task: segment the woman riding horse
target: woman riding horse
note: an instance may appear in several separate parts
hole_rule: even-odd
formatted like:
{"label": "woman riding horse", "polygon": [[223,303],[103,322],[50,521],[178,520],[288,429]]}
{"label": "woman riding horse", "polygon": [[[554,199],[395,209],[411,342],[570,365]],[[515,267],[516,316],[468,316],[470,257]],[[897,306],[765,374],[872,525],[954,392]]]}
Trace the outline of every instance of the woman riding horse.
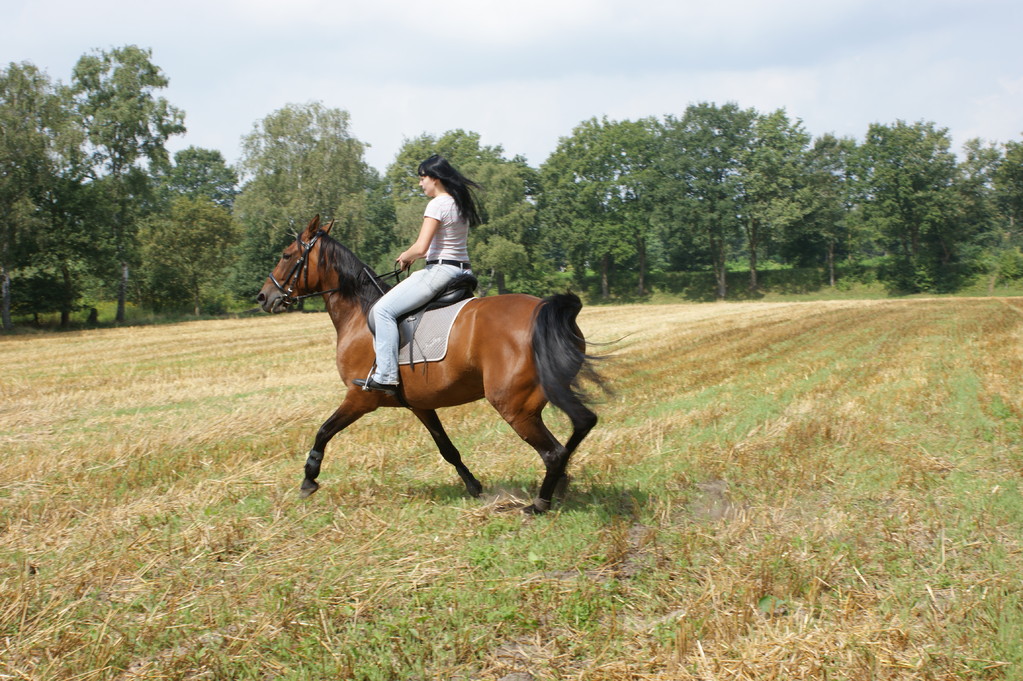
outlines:
{"label": "woman riding horse", "polygon": [[406,270],[418,259],[426,257],[426,267],[400,282],[386,293],[374,306],[376,369],[367,379],[355,379],[355,383],[366,389],[396,394],[399,381],[398,360],[399,345],[397,317],[424,305],[447,288],[450,283],[459,277],[471,274],[467,245],[469,229],[480,224],[481,220],[472,189],[480,186],[466,178],[439,155],[433,155],[418,166],[419,184],[430,201],[427,205],[418,238],[413,245],[398,256],[396,263],[402,271]]}
{"label": "woman riding horse", "polygon": [[[408,407],[426,427],[446,461],[454,466],[471,496],[478,496],[483,488],[466,466],[442,426],[435,409],[471,402],[485,397],[520,437],[537,451],[547,469],[536,498],[524,511],[537,514],[549,510],[555,490],[566,482],[566,467],[573,452],[597,422],[597,415],[585,405],[577,387],[582,377],[601,383],[586,352],[586,343],[575,321],[582,304],[574,294],[559,294],[543,299],[521,294],[507,294],[470,300],[461,310],[450,329],[448,351],[442,360],[400,366],[400,392],[363,391],[356,381],[368,376],[376,358],[373,339],[367,324],[367,312],[381,297],[378,281],[367,266],[328,234],[334,222],[322,226],[317,215],[285,251],[256,298],[266,312],[279,313],[301,298],[322,295],[337,333],[336,365],[341,379],[349,388],[340,406],[320,427],[306,461],[302,491],[307,496],[315,491],[326,444],[339,432],[364,415],[380,407]],[[542,421],[542,411],[549,402],[567,414],[573,430],[563,446]]]}

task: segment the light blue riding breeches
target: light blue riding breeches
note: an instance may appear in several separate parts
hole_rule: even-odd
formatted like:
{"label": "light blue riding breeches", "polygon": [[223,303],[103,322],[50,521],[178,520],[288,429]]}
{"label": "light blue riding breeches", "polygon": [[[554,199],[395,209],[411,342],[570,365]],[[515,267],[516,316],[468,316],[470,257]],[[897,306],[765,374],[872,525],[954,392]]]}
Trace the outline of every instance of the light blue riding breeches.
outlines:
{"label": "light blue riding breeches", "polygon": [[396,319],[402,315],[426,304],[447,287],[453,279],[470,272],[455,266],[435,263],[415,272],[388,291],[384,295],[375,305],[372,311],[375,323],[375,338],[376,368],[372,379],[383,384],[397,384],[399,375],[398,368],[399,334]]}

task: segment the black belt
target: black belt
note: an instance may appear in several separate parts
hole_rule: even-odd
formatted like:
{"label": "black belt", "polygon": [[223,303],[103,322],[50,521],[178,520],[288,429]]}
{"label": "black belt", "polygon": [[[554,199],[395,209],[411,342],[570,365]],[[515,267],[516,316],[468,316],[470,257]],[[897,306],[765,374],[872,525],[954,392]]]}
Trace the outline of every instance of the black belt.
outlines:
{"label": "black belt", "polygon": [[426,265],[438,265],[436,264],[455,266],[465,270],[471,269],[470,263],[453,260],[439,259],[427,260]]}

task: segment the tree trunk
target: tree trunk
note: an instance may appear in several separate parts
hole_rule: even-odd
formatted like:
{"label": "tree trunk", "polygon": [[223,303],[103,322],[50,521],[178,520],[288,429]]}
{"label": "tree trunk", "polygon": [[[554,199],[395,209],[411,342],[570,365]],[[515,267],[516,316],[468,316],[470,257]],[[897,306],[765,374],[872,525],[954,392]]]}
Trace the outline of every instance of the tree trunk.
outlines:
{"label": "tree trunk", "polygon": [[750,292],[755,292],[758,288],[757,254],[756,249],[751,247],[750,252],[750,266],[749,270],[750,278]]}
{"label": "tree trunk", "polygon": [[504,272],[499,270],[494,272],[494,279],[496,286],[498,295],[502,294],[507,293],[506,280]]}
{"label": "tree trunk", "polygon": [[637,289],[637,293],[640,297],[646,294],[645,285],[645,275],[647,267],[647,257],[645,239],[639,239],[637,246],[639,268]]}
{"label": "tree trunk", "polygon": [[66,263],[61,265],[61,270],[64,287],[64,299],[61,304],[60,315],[60,328],[65,329],[70,326],[71,301],[72,299],[71,293],[72,283],[71,273]]}
{"label": "tree trunk", "polygon": [[6,267],[0,268],[0,290],[2,294],[0,302],[0,308],[2,308],[2,326],[3,330],[8,331],[13,328],[10,312],[11,305],[10,290],[10,279]]}
{"label": "tree trunk", "polygon": [[834,240],[829,240],[827,251],[827,264],[829,276],[829,281],[830,287],[834,288],[836,283],[835,273],[834,258],[835,244]]}
{"label": "tree trunk", "polygon": [[606,254],[602,257],[601,264],[601,292],[603,300],[608,300],[610,297],[609,276],[610,262],[610,256]]}
{"label": "tree trunk", "polygon": [[712,242],[713,256],[713,268],[717,285],[716,296],[718,300],[725,300],[727,293],[727,264],[725,254],[725,242],[717,243]]}
{"label": "tree trunk", "polygon": [[126,295],[129,272],[129,266],[127,262],[121,262],[122,273],[118,288],[118,300],[115,321],[119,323],[124,323],[126,316],[125,312],[126,304]]}
{"label": "tree trunk", "polygon": [[751,220],[747,229],[747,239],[749,258],[749,289],[751,293],[756,292],[758,288],[758,279],[757,262],[759,238],[759,223],[755,220]]}

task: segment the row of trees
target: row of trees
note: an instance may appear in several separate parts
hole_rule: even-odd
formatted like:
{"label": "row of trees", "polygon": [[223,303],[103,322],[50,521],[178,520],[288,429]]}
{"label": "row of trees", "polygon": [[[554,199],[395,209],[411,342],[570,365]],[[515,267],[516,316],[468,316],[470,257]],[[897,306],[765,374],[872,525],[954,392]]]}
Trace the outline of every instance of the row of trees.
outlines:
{"label": "row of trees", "polygon": [[876,262],[878,275],[893,291],[952,291],[981,272],[1006,278],[1023,276],[1019,223],[1023,212],[1023,143],[968,142],[957,159],[947,131],[925,122],[871,125],[863,141],[826,135],[814,138],[783,110],[764,113],[730,104],[694,103],[681,115],[620,121],[593,118],[578,125],[537,169],[462,130],[407,140],[383,175],[364,162],[365,144],[352,136],[347,112],[317,103],[286,106],[256,123],[244,140],[238,168],[230,167],[218,151],[191,147],[168,158],[166,140],[184,131],[184,114],[157,95],[168,82],[146,49],[130,46],[81,57],[67,85],[53,81],[29,63],[11,64],[0,72],[0,276],[3,288],[3,326],[10,329],[13,315],[60,312],[63,324],[84,301],[117,298],[116,320],[123,321],[129,300],[156,310],[217,311],[253,294],[293,233],[317,212],[337,221],[333,233],[374,267],[389,270],[394,256],[416,236],[425,200],[417,189],[416,167],[421,159],[439,152],[483,185],[484,225],[472,233],[470,249],[487,293],[515,290],[543,293],[568,272],[583,287],[593,279],[605,298],[627,285],[641,296],[672,272],[713,272],[717,297],[728,295],[728,270],[747,269],[749,290],[758,290],[762,266],[821,267],[833,286],[842,264]]}
{"label": "row of trees", "polygon": [[782,109],[765,114],[733,105],[703,104],[691,105],[682,116],[619,122],[593,119],[578,126],[541,167],[541,207],[549,225],[563,236],[566,259],[578,265],[587,262],[600,270],[603,294],[608,295],[611,269],[622,264],[635,271],[638,293],[646,290],[646,274],[653,269],[680,271],[709,268],[714,272],[718,297],[725,298],[728,267],[740,258],[749,270],[749,289],[758,289],[758,265],[767,258],[794,266],[824,265],[831,285],[836,283],[836,263],[882,258],[882,279],[898,291],[955,290],[965,279],[1006,259],[1006,274],[1020,274],[1018,229],[1023,197],[1023,144],[1012,142],[1002,146],[974,140],[966,144],[961,164],[950,150],[949,134],[930,123],[871,125],[863,143],[827,135],[814,139]]}

